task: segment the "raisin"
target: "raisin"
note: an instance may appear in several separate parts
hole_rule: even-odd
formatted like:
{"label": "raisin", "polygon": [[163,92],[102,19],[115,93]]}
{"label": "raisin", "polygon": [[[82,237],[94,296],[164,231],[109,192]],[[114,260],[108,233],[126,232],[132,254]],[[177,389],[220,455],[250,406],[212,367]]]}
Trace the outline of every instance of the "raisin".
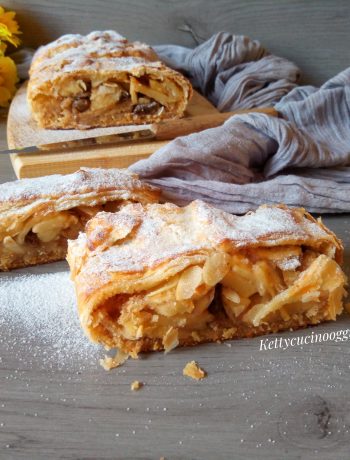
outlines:
{"label": "raisin", "polygon": [[136,105],[133,109],[133,113],[136,114],[140,115],[149,114],[153,114],[158,111],[159,107],[160,109],[160,104],[154,101],[146,104],[140,104]]}
{"label": "raisin", "polygon": [[89,109],[90,105],[90,100],[89,98],[85,98],[79,97],[74,100],[72,105],[73,109],[77,110],[79,112],[83,112]]}

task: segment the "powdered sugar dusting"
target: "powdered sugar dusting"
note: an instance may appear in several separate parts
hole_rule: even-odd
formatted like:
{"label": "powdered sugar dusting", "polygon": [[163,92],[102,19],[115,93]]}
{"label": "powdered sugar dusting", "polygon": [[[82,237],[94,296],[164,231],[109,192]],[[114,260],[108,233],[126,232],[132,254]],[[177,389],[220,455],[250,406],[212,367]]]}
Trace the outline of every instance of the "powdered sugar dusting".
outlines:
{"label": "powdered sugar dusting", "polygon": [[60,272],[48,274],[32,274],[12,273],[0,275],[0,290],[1,294],[0,313],[0,322],[1,340],[5,347],[17,353],[17,358],[21,362],[21,347],[26,349],[25,356],[30,358],[44,368],[63,368],[67,366],[71,369],[77,367],[81,369],[91,363],[95,366],[98,358],[102,355],[100,347],[90,343],[83,333],[79,323],[75,296],[73,286],[69,278],[69,272],[65,270]]}
{"label": "powdered sugar dusting", "polygon": [[[321,240],[335,247],[336,242],[334,238],[314,222],[307,219],[300,210],[278,207],[261,207],[255,212],[241,217],[228,214],[201,201],[195,201],[183,209],[171,204],[160,205],[154,204],[144,206],[138,205],[128,205],[113,216],[115,224],[126,214],[135,216],[135,221],[140,223],[134,230],[132,236],[121,242],[111,241],[108,247],[101,251],[97,250],[90,253],[87,249],[89,239],[94,227],[94,220],[90,221],[87,235],[82,235],[77,241],[70,244],[70,253],[79,260],[86,249],[89,256],[84,261],[80,276],[85,277],[86,284],[91,284],[91,275],[94,279],[94,288],[109,281],[109,274],[113,272],[136,272],[157,266],[163,262],[174,260],[182,256],[194,254],[198,257],[203,257],[209,252],[223,244],[227,245],[233,251],[254,244],[269,246],[288,244],[307,244],[312,245]],[[111,224],[108,214],[99,214],[95,222],[102,227],[104,218],[106,227]]]}
{"label": "powdered sugar dusting", "polygon": [[53,198],[64,195],[78,195],[89,192],[96,193],[109,190],[120,191],[122,199],[132,199],[133,195],[141,191],[147,192],[156,190],[155,188],[147,185],[138,180],[137,175],[130,173],[127,171],[114,168],[110,169],[94,168],[82,168],[74,173],[65,175],[57,174],[35,178],[23,179],[6,183],[0,184],[0,211],[16,200],[16,204],[22,201],[30,201],[35,199],[48,197]]}
{"label": "powdered sugar dusting", "polygon": [[290,257],[292,258],[284,259],[283,259],[277,262],[277,265],[280,269],[285,270],[296,270],[301,264],[300,259],[297,257]]}
{"label": "powdered sugar dusting", "polygon": [[141,64],[146,65],[154,65],[158,67],[162,66],[158,57],[151,47],[145,44],[138,42],[130,42],[114,31],[96,31],[85,36],[77,35],[66,35],[51,43],[45,46],[40,48],[34,56],[30,72],[31,79],[38,83],[47,80],[52,80],[60,72],[81,71],[87,67],[98,69],[102,67],[121,70],[127,70],[127,69]]}
{"label": "powdered sugar dusting", "polygon": [[[200,222],[207,227],[208,237],[211,237],[214,243],[226,239],[234,241],[240,246],[248,243],[252,243],[268,238],[272,243],[274,239],[279,240],[285,238],[303,238],[309,233],[305,231],[306,218],[299,224],[295,219],[292,211],[284,208],[274,207],[260,207],[254,212],[250,212],[243,216],[235,216],[224,212],[200,201],[195,201],[193,208]],[[314,228],[310,228],[311,235]]]}

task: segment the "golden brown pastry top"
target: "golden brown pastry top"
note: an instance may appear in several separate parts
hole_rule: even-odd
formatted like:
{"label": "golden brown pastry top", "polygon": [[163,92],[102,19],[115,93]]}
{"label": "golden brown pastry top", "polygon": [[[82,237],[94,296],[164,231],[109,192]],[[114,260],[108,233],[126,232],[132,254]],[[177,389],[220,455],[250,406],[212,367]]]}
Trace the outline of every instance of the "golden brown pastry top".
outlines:
{"label": "golden brown pastry top", "polygon": [[[128,57],[141,58],[147,61],[159,61],[158,57],[151,47],[145,44],[138,42],[130,42],[115,31],[96,31],[84,36],[77,34],[67,34],[48,44],[39,48],[34,55],[30,70],[31,77],[35,70],[40,69],[65,66],[70,60],[69,64],[74,65],[78,68],[78,63],[83,59],[89,60],[103,57],[106,58],[117,58]],[[73,59],[78,60],[73,63]]]}
{"label": "golden brown pastry top", "polygon": [[[111,285],[114,293],[122,292],[127,293],[138,292],[141,283],[145,289],[195,263],[200,263],[211,251],[219,249],[233,254],[246,248],[297,245],[305,245],[341,262],[343,248],[337,237],[303,209],[299,208],[291,209],[284,206],[262,206],[255,211],[242,216],[231,215],[200,201],[195,201],[183,208],[171,204],[150,204],[145,206],[134,204],[126,206],[116,214],[101,212],[88,222],[85,233],[80,235],[77,240],[69,242],[68,260],[77,286],[78,297],[87,299],[95,295],[101,287]],[[294,260],[285,262],[293,264]]]}
{"label": "golden brown pastry top", "polygon": [[52,82],[63,73],[73,73],[81,71],[89,71],[110,70],[127,71],[135,67],[153,67],[165,74],[177,74],[179,80],[188,87],[189,92],[191,88],[189,82],[180,74],[162,64],[153,49],[147,45],[139,42],[130,42],[114,31],[95,31],[86,36],[76,35],[65,35],[53,42],[38,49],[33,58],[29,73],[30,75],[29,93],[33,92],[45,82]]}
{"label": "golden brown pastry top", "polygon": [[0,185],[0,238],[14,219],[24,220],[35,213],[45,214],[67,210],[80,205],[92,206],[110,201],[132,201],[144,203],[157,202],[160,194],[159,190],[140,181],[137,175],[124,170],[116,169],[81,168],[77,172],[65,175],[58,174],[36,178],[24,179],[6,183]]}

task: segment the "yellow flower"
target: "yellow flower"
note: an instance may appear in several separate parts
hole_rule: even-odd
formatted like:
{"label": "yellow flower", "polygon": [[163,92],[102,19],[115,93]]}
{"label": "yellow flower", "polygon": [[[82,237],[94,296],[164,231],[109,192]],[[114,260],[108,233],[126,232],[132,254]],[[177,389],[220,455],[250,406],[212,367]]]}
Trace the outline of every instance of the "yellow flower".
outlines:
{"label": "yellow flower", "polygon": [[20,43],[19,38],[15,35],[21,34],[18,24],[14,19],[16,14],[15,12],[9,11],[5,12],[4,8],[0,6],[0,40],[7,41],[17,47]]}
{"label": "yellow flower", "polygon": [[10,57],[0,56],[0,107],[8,107],[10,101],[14,95],[16,91],[16,84],[18,80],[16,66],[14,62]]}
{"label": "yellow flower", "polygon": [[6,44],[0,41],[0,56],[4,56],[7,46]]}

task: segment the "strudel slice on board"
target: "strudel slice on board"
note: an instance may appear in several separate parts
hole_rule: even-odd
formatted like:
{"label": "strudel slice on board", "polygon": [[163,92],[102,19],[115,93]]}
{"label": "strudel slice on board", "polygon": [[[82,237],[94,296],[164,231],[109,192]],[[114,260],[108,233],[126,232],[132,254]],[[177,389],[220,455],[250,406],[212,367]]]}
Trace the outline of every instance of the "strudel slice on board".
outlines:
{"label": "strudel slice on board", "polygon": [[149,203],[158,201],[159,195],[158,189],[145,184],[138,179],[137,175],[118,169],[94,169],[82,168],[75,173],[66,175],[54,175],[38,178],[18,180],[0,185],[0,271],[63,259],[66,255],[68,238],[76,238],[88,220],[101,210],[118,211],[122,205],[132,202]]}
{"label": "strudel slice on board", "polygon": [[188,80],[178,72],[165,66],[150,47],[138,42],[131,43],[114,31],[93,32],[86,36],[76,35],[66,35],[38,50],[34,56],[30,70],[30,78],[28,86],[28,100],[33,116],[40,127],[54,129],[76,129],[156,122],[161,120],[182,117],[192,93],[192,87]]}
{"label": "strudel slice on board", "polygon": [[76,241],[69,241],[68,260],[76,289],[81,325],[90,339],[109,348],[118,347],[122,352],[134,355],[142,351],[166,349],[204,342],[246,337],[289,329],[294,329],[336,318],[342,311],[342,301],[346,279],[340,266],[343,249],[341,243],[332,232],[303,209],[290,209],[284,206],[262,206],[256,211],[240,217],[231,215],[198,200],[183,208],[170,204],[128,205],[116,213],[101,212],[88,222],[85,233],[81,233]]}

